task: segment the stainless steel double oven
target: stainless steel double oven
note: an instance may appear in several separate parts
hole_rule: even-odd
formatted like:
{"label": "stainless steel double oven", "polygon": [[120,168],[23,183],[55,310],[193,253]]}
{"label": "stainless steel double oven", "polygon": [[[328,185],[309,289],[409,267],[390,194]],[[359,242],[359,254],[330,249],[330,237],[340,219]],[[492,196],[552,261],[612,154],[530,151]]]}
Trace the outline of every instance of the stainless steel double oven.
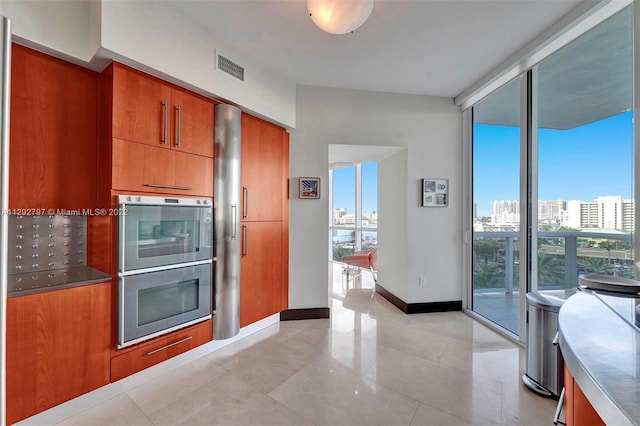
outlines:
{"label": "stainless steel double oven", "polygon": [[119,195],[118,200],[120,215],[119,220],[118,248],[119,314],[118,347],[122,348],[139,342],[210,318],[212,292],[211,273],[213,232],[212,215],[212,202],[208,199],[182,198],[128,195]]}

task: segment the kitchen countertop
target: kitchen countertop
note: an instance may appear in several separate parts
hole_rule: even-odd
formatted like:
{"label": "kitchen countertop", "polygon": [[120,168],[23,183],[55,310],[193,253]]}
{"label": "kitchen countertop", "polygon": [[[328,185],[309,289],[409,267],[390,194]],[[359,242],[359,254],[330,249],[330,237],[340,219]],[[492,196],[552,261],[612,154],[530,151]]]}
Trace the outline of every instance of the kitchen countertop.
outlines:
{"label": "kitchen countertop", "polygon": [[560,347],[566,364],[577,383],[605,423],[619,425],[630,425],[640,423],[640,329],[636,326],[635,309],[636,304],[640,304],[640,298],[613,296],[604,292],[586,290],[577,293],[566,301],[560,310],[558,322]]}
{"label": "kitchen countertop", "polygon": [[33,294],[87,285],[110,281],[111,277],[105,273],[90,267],[85,266],[44,271],[8,275],[8,298]]}

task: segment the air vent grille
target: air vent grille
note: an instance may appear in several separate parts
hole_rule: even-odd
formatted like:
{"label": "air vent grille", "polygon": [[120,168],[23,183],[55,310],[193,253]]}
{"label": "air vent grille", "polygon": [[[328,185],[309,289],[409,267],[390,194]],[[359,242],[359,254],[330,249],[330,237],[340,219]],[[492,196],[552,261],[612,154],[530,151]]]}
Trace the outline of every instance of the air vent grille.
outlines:
{"label": "air vent grille", "polygon": [[244,82],[244,68],[227,58],[219,54],[218,53],[217,59],[218,57],[217,63],[219,71],[220,70],[227,73],[232,76]]}

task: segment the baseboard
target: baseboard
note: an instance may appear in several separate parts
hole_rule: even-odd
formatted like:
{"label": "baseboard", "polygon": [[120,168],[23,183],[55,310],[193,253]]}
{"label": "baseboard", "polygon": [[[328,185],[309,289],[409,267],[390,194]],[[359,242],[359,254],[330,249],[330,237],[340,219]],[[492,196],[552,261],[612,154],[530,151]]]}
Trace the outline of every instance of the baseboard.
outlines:
{"label": "baseboard", "polygon": [[280,312],[280,321],[302,320],[313,319],[321,319],[330,317],[330,308],[326,307],[327,308],[317,308],[295,309],[291,309]]}
{"label": "baseboard", "polygon": [[375,291],[403,312],[407,313],[407,303],[402,300],[378,284],[375,284]]}
{"label": "baseboard", "polygon": [[374,290],[403,312],[407,314],[440,312],[457,311],[462,311],[462,300],[454,301],[428,302],[426,303],[407,303],[396,296],[381,286],[377,284]]}

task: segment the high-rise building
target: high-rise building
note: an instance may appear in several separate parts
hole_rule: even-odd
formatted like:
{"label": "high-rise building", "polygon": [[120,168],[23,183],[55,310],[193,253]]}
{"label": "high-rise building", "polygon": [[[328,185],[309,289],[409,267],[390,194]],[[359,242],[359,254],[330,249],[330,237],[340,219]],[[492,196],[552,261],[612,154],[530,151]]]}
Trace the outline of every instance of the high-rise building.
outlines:
{"label": "high-rise building", "polygon": [[564,200],[544,201],[538,201],[538,220],[540,223],[561,224],[562,222],[562,214],[561,212],[566,210],[566,203]]}

